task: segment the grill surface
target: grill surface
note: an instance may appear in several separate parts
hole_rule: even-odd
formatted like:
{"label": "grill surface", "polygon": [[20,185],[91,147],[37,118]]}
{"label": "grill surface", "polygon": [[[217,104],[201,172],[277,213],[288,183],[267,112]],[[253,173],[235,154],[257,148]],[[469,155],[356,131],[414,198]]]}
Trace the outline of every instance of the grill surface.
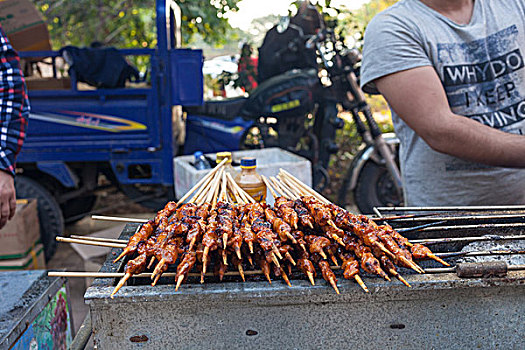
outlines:
{"label": "grill surface", "polygon": [[[409,289],[397,281],[387,282],[375,277],[363,276],[371,294],[365,294],[354,281],[348,281],[338,277],[341,295],[336,295],[330,286],[318,276],[315,287],[304,280],[293,279],[291,288],[278,279],[270,285],[266,281],[228,282],[219,283],[208,277],[205,284],[193,283],[183,284],[178,292],[174,292],[173,279],[163,279],[170,284],[151,287],[148,279],[133,279],[112,299],[108,298],[117,281],[113,279],[96,279],[84,296],[90,305],[96,346],[100,349],[143,348],[165,348],[169,346],[186,349],[289,348],[307,349],[324,347],[333,348],[444,348],[523,348],[525,329],[525,271],[511,271],[505,278],[475,279],[462,279],[453,274],[416,275],[405,269],[399,269],[413,287]],[[502,230],[487,228],[406,234],[411,238],[478,236],[488,234],[512,235],[523,234],[524,228],[515,228]],[[121,272],[125,262],[111,263],[119,249],[113,249],[102,268],[102,272]],[[459,251],[466,243],[432,245],[433,251]],[[125,240],[135,232],[137,225],[128,223],[120,238]],[[438,267],[437,263],[430,261],[420,265],[424,267]]]}

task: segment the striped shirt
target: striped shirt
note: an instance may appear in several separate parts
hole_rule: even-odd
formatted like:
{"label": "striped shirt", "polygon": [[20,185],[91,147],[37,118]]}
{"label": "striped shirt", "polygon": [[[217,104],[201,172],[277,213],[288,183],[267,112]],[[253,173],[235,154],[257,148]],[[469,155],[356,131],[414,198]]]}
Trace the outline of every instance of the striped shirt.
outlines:
{"label": "striped shirt", "polygon": [[9,172],[14,175],[15,171],[15,163],[16,157],[21,148],[25,138],[29,113],[29,104],[26,86],[21,69],[18,55],[9,42],[7,37],[0,26],[0,169]]}

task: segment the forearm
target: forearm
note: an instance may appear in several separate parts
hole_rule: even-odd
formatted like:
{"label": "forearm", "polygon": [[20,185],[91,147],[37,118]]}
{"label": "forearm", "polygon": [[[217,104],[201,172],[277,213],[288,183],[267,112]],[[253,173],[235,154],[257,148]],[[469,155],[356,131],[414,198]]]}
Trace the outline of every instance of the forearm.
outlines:
{"label": "forearm", "polygon": [[525,167],[525,136],[507,133],[484,125],[471,119],[452,113],[447,113],[445,117],[439,118],[441,122],[431,130],[421,135],[430,147],[439,152],[475,162],[494,166],[509,167]]}

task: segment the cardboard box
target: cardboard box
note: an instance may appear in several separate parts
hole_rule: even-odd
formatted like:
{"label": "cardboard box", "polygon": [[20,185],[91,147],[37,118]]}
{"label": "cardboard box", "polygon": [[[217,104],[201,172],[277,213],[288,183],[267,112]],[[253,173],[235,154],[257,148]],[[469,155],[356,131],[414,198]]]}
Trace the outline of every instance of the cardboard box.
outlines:
{"label": "cardboard box", "polygon": [[25,200],[17,201],[17,209],[15,215],[0,231],[0,261],[7,259],[14,259],[26,257],[27,255],[40,239],[40,229],[38,217],[37,203],[36,199]]}
{"label": "cardboard box", "polygon": [[0,271],[13,270],[33,270],[44,269],[46,268],[45,261],[44,250],[43,245],[40,243],[34,247],[29,250],[28,254],[20,258],[14,259],[8,259],[0,260]]}
{"label": "cardboard box", "polygon": [[30,0],[0,0],[0,24],[7,35],[13,47],[18,51],[52,50],[47,26],[38,10]]}

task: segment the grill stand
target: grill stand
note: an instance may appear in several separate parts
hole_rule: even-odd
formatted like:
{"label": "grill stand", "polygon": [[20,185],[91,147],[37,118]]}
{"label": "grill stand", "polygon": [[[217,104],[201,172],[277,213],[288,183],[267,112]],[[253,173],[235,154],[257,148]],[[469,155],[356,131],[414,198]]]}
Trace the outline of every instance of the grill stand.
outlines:
{"label": "grill stand", "polygon": [[[505,278],[461,279],[454,274],[424,275],[407,275],[406,279],[414,288],[407,288],[399,282],[384,282],[377,278],[364,278],[371,294],[364,294],[354,281],[339,280],[341,295],[336,295],[330,287],[318,277],[316,286],[312,287],[307,281],[293,280],[291,289],[278,279],[270,285],[264,282],[234,282],[185,285],[175,294],[173,285],[147,286],[124,286],[112,301],[109,297],[115,283],[115,279],[97,279],[84,295],[91,309],[95,346],[100,349],[168,348],[173,347],[188,349],[301,348],[386,348],[418,349],[423,348],[520,348],[524,346],[525,322],[525,271],[511,271]],[[101,271],[116,272],[119,264],[112,264],[113,254],[109,255]],[[125,238],[134,232],[136,225],[128,224],[121,238]]]}

